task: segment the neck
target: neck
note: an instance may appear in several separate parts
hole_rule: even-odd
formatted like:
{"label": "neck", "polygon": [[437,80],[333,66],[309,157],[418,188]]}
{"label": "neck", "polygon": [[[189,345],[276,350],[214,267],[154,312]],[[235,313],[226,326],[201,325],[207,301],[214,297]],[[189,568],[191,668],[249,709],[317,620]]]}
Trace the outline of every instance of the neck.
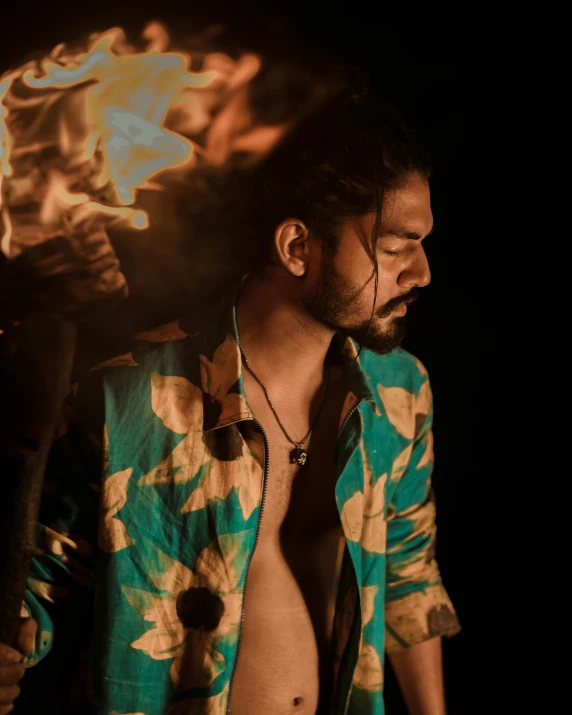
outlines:
{"label": "neck", "polygon": [[267,387],[272,387],[274,392],[291,389],[293,375],[297,385],[304,389],[310,388],[321,382],[324,372],[324,365],[334,332],[313,319],[299,302],[285,288],[283,281],[248,279],[237,303],[237,319],[240,341],[250,365]]}

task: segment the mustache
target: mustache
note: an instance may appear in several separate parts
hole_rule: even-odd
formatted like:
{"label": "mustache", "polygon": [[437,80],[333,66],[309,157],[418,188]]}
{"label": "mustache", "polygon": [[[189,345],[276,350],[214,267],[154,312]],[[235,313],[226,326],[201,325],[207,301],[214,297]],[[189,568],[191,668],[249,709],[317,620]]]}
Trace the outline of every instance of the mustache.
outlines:
{"label": "mustache", "polygon": [[389,316],[395,308],[402,304],[410,305],[418,299],[419,295],[418,289],[414,288],[412,290],[405,294],[394,298],[388,301],[376,315],[380,318],[384,318]]}

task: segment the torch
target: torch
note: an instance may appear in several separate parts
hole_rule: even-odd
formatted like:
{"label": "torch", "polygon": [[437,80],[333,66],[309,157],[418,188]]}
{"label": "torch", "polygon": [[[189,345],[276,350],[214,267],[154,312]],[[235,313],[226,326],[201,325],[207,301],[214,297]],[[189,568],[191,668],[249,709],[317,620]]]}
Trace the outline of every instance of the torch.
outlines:
{"label": "torch", "polygon": [[95,316],[109,315],[127,297],[127,284],[108,234],[115,225],[125,225],[135,232],[149,227],[149,214],[141,206],[145,192],[166,193],[173,174],[228,166],[237,155],[243,165],[252,165],[270,151],[287,131],[327,94],[327,83],[314,83],[303,102],[278,122],[262,122],[251,106],[250,89],[261,68],[261,57],[249,52],[234,58],[220,52],[173,51],[168,31],[159,22],[147,25],[138,44],[131,44],[120,27],[90,36],[81,46],[59,45],[48,54],[0,77],[0,382],[3,392],[0,407],[0,475],[3,494],[0,509],[0,642],[14,644],[30,563],[37,551],[35,542],[45,467],[64,399],[69,392],[79,325]]}

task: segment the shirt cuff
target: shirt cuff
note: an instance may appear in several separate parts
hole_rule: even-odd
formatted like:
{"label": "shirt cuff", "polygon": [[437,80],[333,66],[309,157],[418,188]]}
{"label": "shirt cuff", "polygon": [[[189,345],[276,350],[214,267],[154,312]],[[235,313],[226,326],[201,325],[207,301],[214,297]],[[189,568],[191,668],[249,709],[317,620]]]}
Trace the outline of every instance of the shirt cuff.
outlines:
{"label": "shirt cuff", "polygon": [[400,598],[386,602],[385,607],[386,639],[386,652],[395,652],[432,638],[440,636],[450,637],[459,632],[461,627],[453,605],[442,585],[429,586],[423,590],[414,592]]}

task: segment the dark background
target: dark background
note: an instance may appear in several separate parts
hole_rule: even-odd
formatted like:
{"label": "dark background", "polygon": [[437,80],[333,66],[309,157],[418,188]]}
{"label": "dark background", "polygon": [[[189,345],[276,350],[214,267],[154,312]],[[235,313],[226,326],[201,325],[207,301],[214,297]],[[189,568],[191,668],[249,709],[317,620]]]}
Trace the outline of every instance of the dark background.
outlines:
{"label": "dark background", "polygon": [[[355,3],[343,5],[295,2],[284,8],[244,1],[234,4],[139,3],[137,9],[113,7],[111,3],[28,3],[3,9],[0,30],[0,69],[6,69],[31,51],[48,48],[60,41],[116,24],[137,30],[147,18],[192,19],[194,27],[219,20],[254,49],[264,49],[269,18],[282,17],[294,53],[304,52],[310,61],[326,52],[369,73],[374,89],[399,108],[430,150],[436,167],[432,185],[436,232],[426,243],[434,279],[412,311],[407,347],[421,358],[430,371],[435,399],[436,466],[434,480],[438,505],[438,555],[443,578],[464,626],[461,634],[444,644],[445,674],[450,715],[504,714],[526,712],[552,713],[568,707],[558,693],[567,657],[557,653],[567,643],[566,604],[559,585],[570,569],[565,473],[569,360],[562,317],[566,283],[567,201],[556,198],[559,182],[556,165],[569,133],[550,88],[558,69],[553,51],[557,27],[563,20],[547,8],[513,9],[500,4],[453,7]],[[385,696],[389,715],[406,712],[390,673]]]}

